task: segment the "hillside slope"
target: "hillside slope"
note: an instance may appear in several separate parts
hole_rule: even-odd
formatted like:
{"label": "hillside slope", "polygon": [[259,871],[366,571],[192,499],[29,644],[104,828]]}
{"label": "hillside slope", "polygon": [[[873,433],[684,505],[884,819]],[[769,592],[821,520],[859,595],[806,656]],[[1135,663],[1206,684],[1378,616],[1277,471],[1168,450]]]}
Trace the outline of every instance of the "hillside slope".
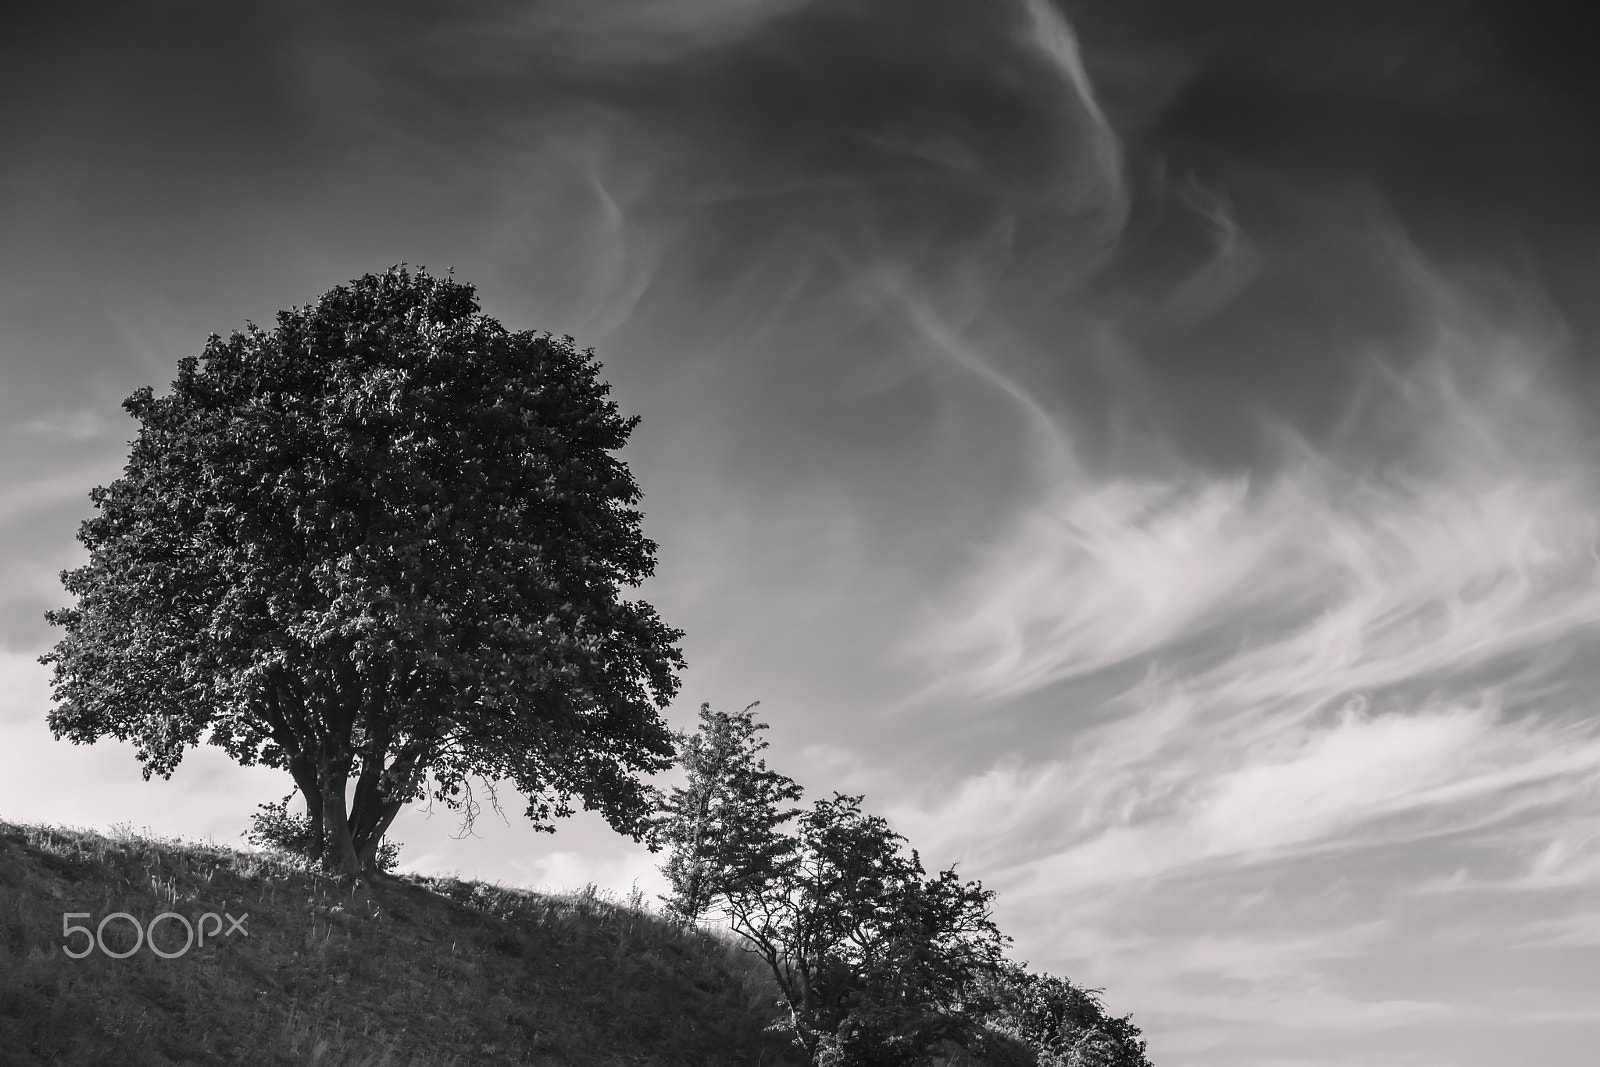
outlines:
{"label": "hillside slope", "polygon": [[[447,1065],[771,1065],[804,1063],[782,1035],[764,1029],[775,1017],[775,989],[756,961],[714,935],[682,929],[646,911],[587,893],[553,896],[447,879],[396,878],[370,898],[279,857],[194,844],[0,823],[0,1065],[89,1065],[244,1064],[334,1067],[443,1067]],[[140,945],[128,918],[105,918],[121,911],[145,927],[166,911],[200,925],[206,937],[185,951],[185,923],[166,917]],[[62,934],[65,921],[101,933]]]}

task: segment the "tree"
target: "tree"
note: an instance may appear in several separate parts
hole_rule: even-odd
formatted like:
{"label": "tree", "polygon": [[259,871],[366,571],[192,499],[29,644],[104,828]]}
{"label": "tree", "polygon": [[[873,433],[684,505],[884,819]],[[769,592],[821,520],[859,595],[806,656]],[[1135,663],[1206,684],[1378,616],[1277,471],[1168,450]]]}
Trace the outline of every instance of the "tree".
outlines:
{"label": "tree", "polygon": [[798,808],[784,807],[800,797],[802,789],[787,777],[769,769],[760,754],[769,744],[756,736],[768,726],[753,719],[754,702],[738,713],[713,712],[709,704],[701,704],[697,733],[679,738],[678,761],[686,773],[686,784],[658,797],[655,834],[674,845],[662,869],[673,891],[666,899],[669,912],[690,923],[700,918],[718,897],[736,889],[729,879],[760,880],[775,874],[793,845],[778,829],[800,812]]}
{"label": "tree", "polygon": [[991,892],[958,878],[953,868],[928,878],[918,854],[880,818],[863,812],[860,797],[836,794],[804,811],[788,807],[802,792],[790,779],[768,769],[758,755],[766,746],[750,706],[737,716],[714,712],[702,705],[699,732],[679,748],[688,783],[660,800],[656,839],[672,849],[663,868],[675,892],[668,905],[690,919],[717,904],[729,925],[768,965],[785,999],[794,1036],[815,1064],[860,1067],[908,1067],[930,1063],[941,1047],[974,1041],[993,1002],[1005,939],[990,918]]}
{"label": "tree", "polygon": [[347,875],[374,870],[381,838],[404,803],[429,793],[450,806],[471,805],[471,779],[513,781],[537,830],[546,830],[579,799],[622,832],[639,837],[651,807],[638,775],[670,767],[674,744],[659,714],[677,690],[681,637],[647,604],[620,595],[653,572],[655,545],[640,533],[639,488],[616,452],[638,422],[620,415],[592,355],[568,339],[508,330],[481,312],[471,286],[397,267],[335,288],[311,304],[280,313],[270,333],[250,325],[180,361],[170,395],[140,389],[123,406],[141,424],[123,476],[90,494],[98,512],[80,527],[89,562],[61,576],[77,603],[47,616],[66,632],[43,661],[54,666],[54,734],[84,744],[108,736],[136,743],[145,775],[170,776],[188,747],[209,741],[238,761],[287,769],[305,802],[314,837],[307,848]]}

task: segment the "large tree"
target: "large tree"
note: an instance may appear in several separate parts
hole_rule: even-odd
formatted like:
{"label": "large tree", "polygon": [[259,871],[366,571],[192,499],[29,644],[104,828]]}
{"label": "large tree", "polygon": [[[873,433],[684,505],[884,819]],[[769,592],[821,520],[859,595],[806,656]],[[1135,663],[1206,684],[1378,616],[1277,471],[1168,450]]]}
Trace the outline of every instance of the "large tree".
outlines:
{"label": "large tree", "polygon": [[471,286],[398,267],[333,289],[311,304],[280,313],[270,333],[251,325],[181,361],[169,395],[143,388],[123,404],[140,426],[123,476],[90,494],[97,511],[79,530],[89,563],[61,576],[77,604],[48,615],[66,633],[43,661],[54,665],[54,734],[84,744],[108,736],[135,743],[145,775],[170,776],[188,747],[209,741],[243,764],[262,763],[291,773],[315,831],[311,849],[347,875],[373,870],[380,840],[403,804],[427,794],[458,804],[473,780],[514,782],[537,829],[570,812],[575,798],[633,837],[642,833],[650,805],[638,776],[671,765],[673,738],[658,714],[678,688],[679,637],[648,604],[621,596],[653,572],[655,545],[640,533],[639,489],[617,452],[638,422],[620,415],[593,357],[568,339],[508,330],[481,312]]}

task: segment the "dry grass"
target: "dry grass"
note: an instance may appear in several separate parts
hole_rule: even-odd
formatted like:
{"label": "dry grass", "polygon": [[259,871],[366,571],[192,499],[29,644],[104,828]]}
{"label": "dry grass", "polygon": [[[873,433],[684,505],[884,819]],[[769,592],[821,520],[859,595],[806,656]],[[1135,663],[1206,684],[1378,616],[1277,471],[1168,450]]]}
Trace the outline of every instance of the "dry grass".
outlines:
{"label": "dry grass", "polygon": [[[804,1063],[783,1035],[763,1029],[775,1019],[775,990],[758,962],[718,935],[680,928],[657,915],[592,890],[554,896],[450,879],[398,878],[368,894],[308,870],[287,857],[118,833],[111,835],[0,823],[0,1059],[7,1067],[38,1064],[247,1064],[334,1067],[433,1067],[510,1064],[610,1067],[614,1065],[779,1065]],[[91,927],[113,912],[127,912],[145,924],[166,910],[192,919],[204,912],[247,914],[248,936],[214,937],[176,959],[161,959],[146,946],[125,959],[67,957],[62,946],[82,947],[83,937],[62,938],[63,912],[88,912]],[[118,919],[105,928],[106,947],[118,952],[135,944],[131,925]],[[161,947],[170,952],[183,945],[183,926],[168,920],[159,927]]]}

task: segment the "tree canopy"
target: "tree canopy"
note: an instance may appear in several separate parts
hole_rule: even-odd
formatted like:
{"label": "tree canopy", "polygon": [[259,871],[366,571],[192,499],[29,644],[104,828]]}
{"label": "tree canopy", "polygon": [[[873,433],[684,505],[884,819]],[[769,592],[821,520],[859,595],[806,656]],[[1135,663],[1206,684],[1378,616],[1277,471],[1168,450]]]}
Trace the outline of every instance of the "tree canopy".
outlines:
{"label": "tree canopy", "polygon": [[90,560],[61,578],[77,603],[48,615],[65,633],[43,661],[54,666],[53,732],[80,744],[108,736],[135,743],[145,774],[170,775],[190,746],[215,743],[237,761],[287,769],[305,801],[316,838],[310,848],[347,873],[373,869],[380,839],[403,804],[427,794],[459,805],[472,779],[513,781],[536,828],[547,829],[577,801],[637,837],[650,808],[639,776],[671,765],[673,740],[659,713],[678,688],[680,636],[646,603],[622,597],[654,571],[656,545],[641,534],[640,489],[618,456],[638,420],[620,415],[592,353],[545,334],[512,332],[481,312],[472,286],[398,267],[336,287],[311,304],[279,313],[272,331],[250,325],[181,360],[169,395],[142,388],[123,404],[140,425],[123,476],[90,494],[97,511],[79,530]]}

